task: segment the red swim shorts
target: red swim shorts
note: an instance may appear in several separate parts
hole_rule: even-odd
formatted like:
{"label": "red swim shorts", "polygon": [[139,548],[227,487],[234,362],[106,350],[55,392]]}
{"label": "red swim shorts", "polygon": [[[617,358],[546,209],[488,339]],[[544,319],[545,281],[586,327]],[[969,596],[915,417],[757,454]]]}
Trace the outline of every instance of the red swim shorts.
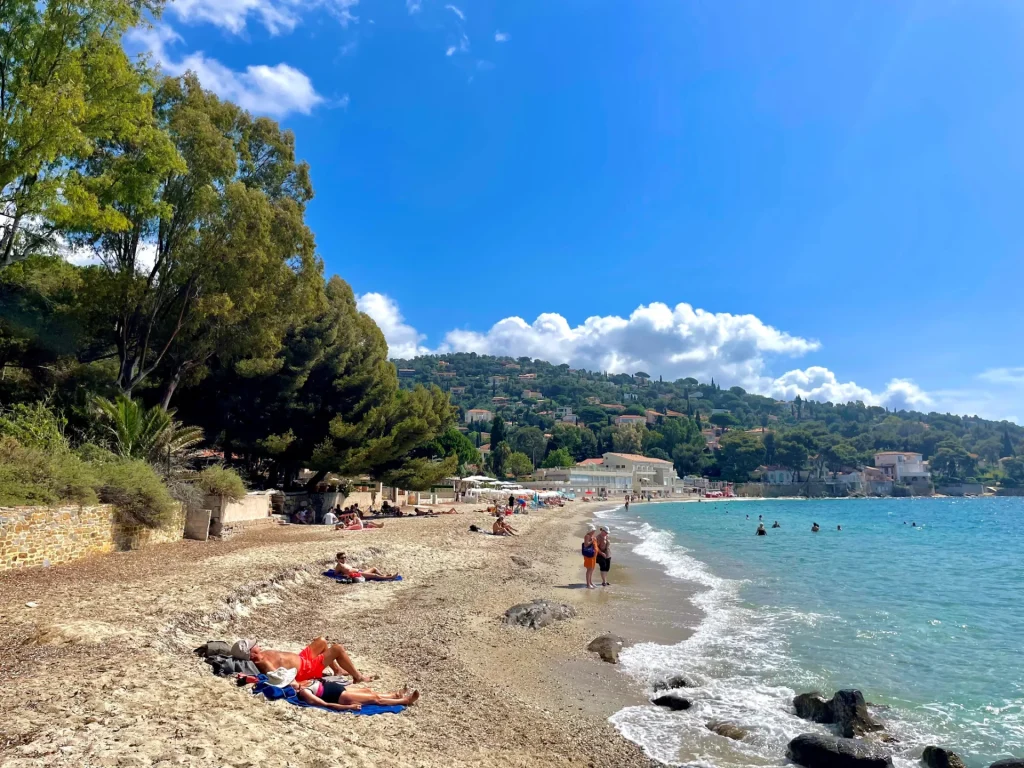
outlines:
{"label": "red swim shorts", "polygon": [[323,653],[314,657],[311,651],[311,647],[307,646],[299,654],[301,662],[296,677],[298,681],[310,680],[321,677],[325,666]]}

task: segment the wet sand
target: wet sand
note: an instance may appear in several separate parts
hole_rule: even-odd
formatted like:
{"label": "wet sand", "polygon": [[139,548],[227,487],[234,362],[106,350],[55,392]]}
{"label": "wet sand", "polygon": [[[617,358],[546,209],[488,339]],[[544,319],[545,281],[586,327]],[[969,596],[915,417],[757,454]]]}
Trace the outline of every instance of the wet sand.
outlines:
{"label": "wet sand", "polygon": [[[467,532],[469,523],[488,524],[485,514],[389,520],[384,530],[340,533],[318,527],[293,526],[252,531],[225,542],[181,542],[51,568],[0,574],[0,761],[5,766],[265,766],[420,766],[653,765],[637,747],[619,736],[605,718],[623,706],[645,701],[644,688],[584,649],[601,631],[613,631],[630,641],[659,639],[674,643],[691,624],[663,601],[651,599],[646,565],[622,547],[614,551],[613,587],[585,591],[579,549],[581,526],[599,506],[580,503],[513,519],[524,535],[508,539]],[[298,650],[319,634],[344,644],[360,669],[380,675],[380,691],[408,684],[422,692],[421,702],[400,715],[361,717],[271,704],[209,673],[190,650],[209,639],[257,638],[265,647]],[[551,598],[575,606],[579,617],[536,631],[503,625],[500,619],[506,607],[535,598]],[[340,549],[356,562],[402,573],[403,583],[339,585],[318,575]],[[528,569],[511,562],[512,554],[531,560]]]}

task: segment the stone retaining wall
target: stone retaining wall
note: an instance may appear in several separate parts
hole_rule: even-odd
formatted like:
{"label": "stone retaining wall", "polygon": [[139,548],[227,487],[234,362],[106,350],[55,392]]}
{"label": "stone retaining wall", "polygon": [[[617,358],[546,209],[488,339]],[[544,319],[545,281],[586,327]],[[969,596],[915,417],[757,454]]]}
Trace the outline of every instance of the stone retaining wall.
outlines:
{"label": "stone retaining wall", "polygon": [[170,522],[161,528],[152,529],[139,525],[124,524],[112,506],[107,504],[87,507],[69,506],[51,508],[37,507],[0,508],[0,571],[24,567],[56,565],[89,556],[140,548],[146,545],[180,540],[183,534],[184,512],[179,508]]}

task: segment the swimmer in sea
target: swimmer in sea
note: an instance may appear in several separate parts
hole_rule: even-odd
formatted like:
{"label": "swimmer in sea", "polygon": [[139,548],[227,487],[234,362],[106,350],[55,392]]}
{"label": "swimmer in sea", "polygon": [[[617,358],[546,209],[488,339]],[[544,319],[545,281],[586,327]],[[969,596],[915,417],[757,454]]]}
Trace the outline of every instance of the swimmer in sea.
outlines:
{"label": "swimmer in sea", "polygon": [[820,526],[815,521],[812,526],[811,531],[816,533],[820,531]]}
{"label": "swimmer in sea", "polygon": [[760,523],[757,529],[756,534],[758,536],[766,536],[767,534],[763,523]]}
{"label": "swimmer in sea", "polygon": [[837,531],[842,531],[842,529],[841,525],[837,525]]}
{"label": "swimmer in sea", "polygon": [[777,528],[781,528],[780,522],[776,521],[773,524],[772,528],[774,529]]}

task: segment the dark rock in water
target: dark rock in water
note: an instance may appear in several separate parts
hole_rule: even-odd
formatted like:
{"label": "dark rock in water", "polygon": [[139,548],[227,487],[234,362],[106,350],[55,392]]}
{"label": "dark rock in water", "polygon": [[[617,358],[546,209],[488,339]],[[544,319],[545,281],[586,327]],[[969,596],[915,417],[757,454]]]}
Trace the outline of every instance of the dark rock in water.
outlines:
{"label": "dark rock in water", "polygon": [[724,737],[739,741],[743,739],[748,734],[747,730],[732,722],[715,720],[711,720],[706,723],[706,728]]}
{"label": "dark rock in water", "polygon": [[810,692],[797,695],[792,701],[798,717],[815,722],[829,724],[833,722],[831,708],[829,702],[825,700],[819,692]]}
{"label": "dark rock in water", "polygon": [[964,764],[962,760],[956,753],[934,746],[927,746],[924,750],[922,757],[922,761],[930,768],[964,768]]}
{"label": "dark rock in water", "polygon": [[652,700],[652,703],[658,706],[664,707],[674,711],[680,711],[689,709],[692,705],[691,701],[676,694],[665,694]]}
{"label": "dark rock in water", "polygon": [[653,685],[653,691],[658,692],[664,690],[679,688],[689,687],[689,684],[685,678],[681,676],[673,676],[661,681],[655,682]]}
{"label": "dark rock in water", "polygon": [[891,755],[878,743],[821,734],[802,734],[791,741],[788,746],[787,754],[792,761],[806,768],[892,768]]}
{"label": "dark rock in water", "polygon": [[531,602],[515,605],[507,610],[504,615],[505,623],[536,629],[544,628],[556,621],[575,617],[576,612],[573,607],[547,600],[535,600]]}
{"label": "dark rock in water", "polygon": [[818,692],[800,694],[794,698],[793,705],[799,717],[819,723],[837,725],[841,735],[846,739],[885,729],[880,722],[874,719],[868,711],[863,695],[859,690],[847,689],[836,692],[832,699],[826,701]]}
{"label": "dark rock in water", "polygon": [[525,558],[518,555],[511,555],[510,559],[517,565],[523,568],[531,568],[531,561]]}
{"label": "dark rock in water", "polygon": [[833,716],[833,722],[839,726],[842,736],[848,738],[864,735],[871,732],[884,730],[883,725],[873,718],[868,711],[863,695],[859,690],[848,689],[836,692],[830,703]]}
{"label": "dark rock in water", "polygon": [[618,657],[623,645],[623,639],[613,634],[608,633],[600,636],[591,641],[587,646],[587,650],[598,654],[603,661],[614,664],[618,663]]}
{"label": "dark rock in water", "polygon": [[1024,758],[1010,758],[998,761],[992,764],[989,768],[1024,768]]}

